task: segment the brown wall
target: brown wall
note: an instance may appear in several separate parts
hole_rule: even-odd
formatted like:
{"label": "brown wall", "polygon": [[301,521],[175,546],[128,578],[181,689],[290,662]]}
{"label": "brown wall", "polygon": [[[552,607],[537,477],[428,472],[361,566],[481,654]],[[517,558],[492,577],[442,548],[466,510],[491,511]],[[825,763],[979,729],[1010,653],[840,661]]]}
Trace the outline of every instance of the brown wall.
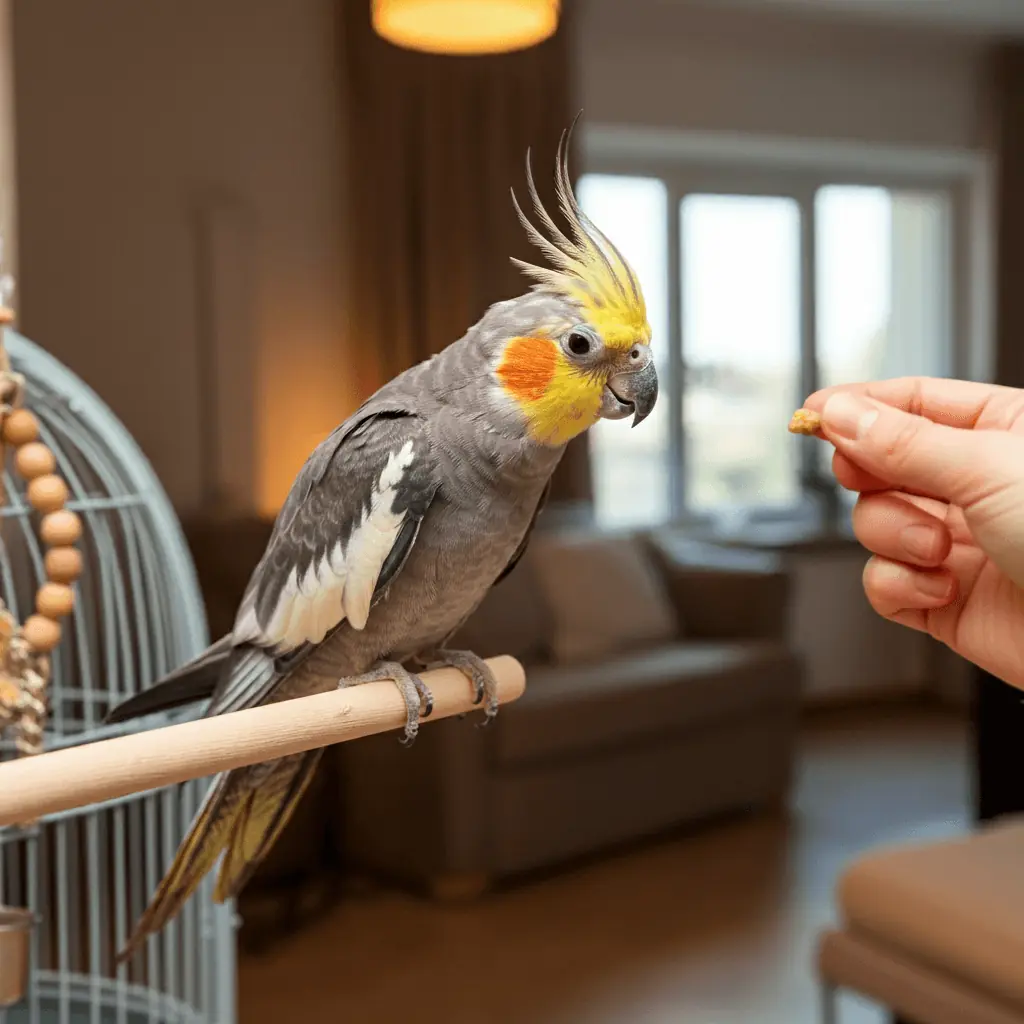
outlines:
{"label": "brown wall", "polygon": [[0,236],[3,240],[3,270],[14,275],[17,271],[17,246],[14,115],[13,64],[11,29],[11,0],[0,0]]}
{"label": "brown wall", "polygon": [[[20,313],[23,330],[71,366],[104,396],[138,439],[179,508],[193,509],[201,499],[204,435],[200,381],[211,381],[199,362],[217,347],[235,369],[218,384],[226,415],[217,432],[223,444],[222,469],[239,504],[275,507],[310,448],[352,408],[341,292],[342,206],[339,93],[336,85],[334,0],[14,0],[21,223]],[[220,327],[212,340],[200,317],[195,208],[209,194],[216,196],[213,258]]]}

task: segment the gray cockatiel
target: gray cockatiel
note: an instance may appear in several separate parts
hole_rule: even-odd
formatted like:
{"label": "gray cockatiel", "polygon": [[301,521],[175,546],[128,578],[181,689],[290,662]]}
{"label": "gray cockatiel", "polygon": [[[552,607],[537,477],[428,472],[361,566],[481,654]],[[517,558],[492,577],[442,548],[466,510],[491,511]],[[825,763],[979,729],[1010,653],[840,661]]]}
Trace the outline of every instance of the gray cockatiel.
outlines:
{"label": "gray cockatiel", "polygon": [[[522,555],[565,444],[599,420],[634,416],[634,425],[651,413],[658,393],[644,301],[636,276],[613,245],[582,213],[570,187],[564,133],[556,167],[557,195],[570,232],[565,235],[543,209],[527,165],[528,187],[545,238],[514,203],[525,229],[551,262],[548,269],[518,262],[537,283],[526,295],[496,304],[460,340],[384,385],[315,450],[298,475],[242,600],[233,631],[191,662],[114,710],[109,719],[117,721],[212,697],[206,714],[215,715],[377,679],[395,679],[408,707],[407,741],[432,707],[425,685],[403,665],[454,666],[467,676],[488,718],[497,713],[493,678],[485,663],[469,652],[447,650],[445,643]],[[276,840],[314,773],[320,749],[222,774],[216,779],[173,863],[121,955],[123,960],[173,917],[222,855],[214,899],[234,898]]]}

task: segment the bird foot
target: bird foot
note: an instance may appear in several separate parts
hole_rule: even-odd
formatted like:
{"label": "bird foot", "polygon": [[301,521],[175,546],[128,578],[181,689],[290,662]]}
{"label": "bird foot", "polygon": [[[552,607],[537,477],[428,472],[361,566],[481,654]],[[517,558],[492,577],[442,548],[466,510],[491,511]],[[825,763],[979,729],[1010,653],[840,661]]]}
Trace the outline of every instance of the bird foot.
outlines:
{"label": "bird foot", "polygon": [[386,661],[380,663],[367,672],[357,676],[341,678],[338,683],[339,689],[376,681],[391,680],[395,683],[405,702],[407,714],[402,743],[407,746],[412,744],[418,732],[420,717],[427,718],[433,712],[433,697],[429,689],[418,676],[411,673],[399,663]]}
{"label": "bird foot", "polygon": [[485,715],[484,725],[496,716],[498,709],[497,680],[486,661],[470,651],[442,649],[435,652],[427,667],[431,669],[450,667],[459,670],[471,683],[474,690],[474,704],[478,705],[483,703]]}

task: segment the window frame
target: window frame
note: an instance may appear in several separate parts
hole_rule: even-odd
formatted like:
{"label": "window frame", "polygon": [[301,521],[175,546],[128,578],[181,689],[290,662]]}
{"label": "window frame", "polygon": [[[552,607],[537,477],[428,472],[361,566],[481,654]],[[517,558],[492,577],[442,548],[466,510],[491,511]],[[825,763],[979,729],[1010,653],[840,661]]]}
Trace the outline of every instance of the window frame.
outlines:
{"label": "window frame", "polygon": [[[728,194],[788,197],[796,201],[800,212],[801,250],[800,306],[801,392],[806,395],[817,388],[815,195],[825,186],[879,187],[897,191],[943,191],[948,197],[950,213],[944,257],[951,287],[943,317],[952,377],[991,381],[993,368],[992,317],[992,166],[987,154],[972,150],[919,148],[594,124],[582,128],[580,173],[660,178],[667,191],[667,280],[669,337],[666,378],[662,393],[669,403],[668,504],[671,520],[713,525],[714,516],[700,515],[687,508],[685,492],[683,406],[685,372],[682,341],[681,202],[689,194]],[[822,477],[811,439],[800,439],[801,497],[797,507],[783,510],[750,506],[750,516],[757,521],[803,521],[820,515],[820,500],[813,496],[835,485]]]}

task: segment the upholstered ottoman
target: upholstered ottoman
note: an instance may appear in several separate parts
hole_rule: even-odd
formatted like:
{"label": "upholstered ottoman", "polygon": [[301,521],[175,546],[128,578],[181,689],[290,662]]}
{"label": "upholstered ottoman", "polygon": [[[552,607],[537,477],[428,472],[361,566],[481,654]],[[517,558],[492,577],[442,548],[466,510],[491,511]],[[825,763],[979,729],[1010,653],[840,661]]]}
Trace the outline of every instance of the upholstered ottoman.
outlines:
{"label": "upholstered ottoman", "polygon": [[824,990],[824,1019],[831,1024],[836,1021],[835,994],[840,988],[855,991],[920,1024],[1024,1024],[1024,822],[1018,819],[996,823],[969,837],[897,848],[869,854],[855,862],[841,877],[837,894],[842,926],[822,934],[817,953],[818,969]]}

